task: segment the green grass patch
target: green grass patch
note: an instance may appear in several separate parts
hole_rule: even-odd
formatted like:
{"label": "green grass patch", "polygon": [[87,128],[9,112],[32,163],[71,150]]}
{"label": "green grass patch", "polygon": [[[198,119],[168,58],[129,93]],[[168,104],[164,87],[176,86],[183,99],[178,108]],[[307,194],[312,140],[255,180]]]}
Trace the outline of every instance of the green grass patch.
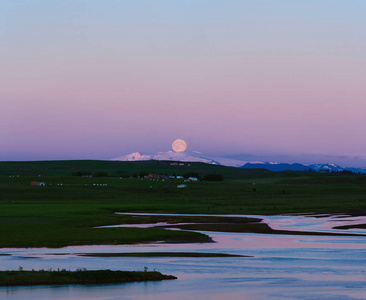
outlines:
{"label": "green grass patch", "polygon": [[16,286],[39,285],[50,285],[73,284],[95,284],[118,283],[141,281],[153,281],[169,279],[176,279],[176,277],[171,275],[165,275],[155,271],[122,271],[100,270],[95,271],[81,270],[73,271],[61,270],[55,271],[49,270],[29,271],[20,270],[16,271],[0,271],[0,286]]}
{"label": "green grass patch", "polygon": [[[274,172],[263,170],[246,170],[196,163],[186,164],[182,167],[171,166],[169,162],[122,162],[100,161],[59,161],[55,162],[0,162],[0,188],[0,247],[60,247],[68,245],[113,244],[161,241],[205,242],[211,240],[206,236],[198,233],[186,231],[171,231],[160,228],[93,228],[100,226],[127,223],[139,223],[131,216],[116,215],[115,212],[131,212],[213,214],[268,214],[318,212],[345,212],[366,210],[366,176],[350,174],[321,174],[313,172]],[[183,180],[158,181],[142,180],[135,178],[119,178],[118,174],[136,173],[141,171],[149,173],[183,174],[188,171],[199,173],[201,177],[206,174],[223,174],[224,181],[216,182],[202,181],[195,183],[187,183],[188,189],[176,189]],[[71,176],[72,171],[89,171],[93,173],[106,171],[111,177],[89,177]],[[45,187],[31,186],[31,181],[42,181],[46,183]]]}

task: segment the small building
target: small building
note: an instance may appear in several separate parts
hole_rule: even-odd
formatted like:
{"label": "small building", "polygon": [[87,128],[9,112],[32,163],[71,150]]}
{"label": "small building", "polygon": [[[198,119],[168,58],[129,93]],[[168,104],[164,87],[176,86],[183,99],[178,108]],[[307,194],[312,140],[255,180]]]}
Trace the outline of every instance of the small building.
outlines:
{"label": "small building", "polygon": [[43,182],[34,181],[30,183],[32,184],[30,185],[37,186],[45,186],[47,185]]}
{"label": "small building", "polygon": [[187,182],[198,182],[198,178],[196,177],[189,177],[187,180]]}
{"label": "small building", "polygon": [[185,177],[181,176],[176,176],[177,179],[183,179]]}
{"label": "small building", "polygon": [[187,188],[187,185],[185,184],[181,184],[176,187],[178,188]]}

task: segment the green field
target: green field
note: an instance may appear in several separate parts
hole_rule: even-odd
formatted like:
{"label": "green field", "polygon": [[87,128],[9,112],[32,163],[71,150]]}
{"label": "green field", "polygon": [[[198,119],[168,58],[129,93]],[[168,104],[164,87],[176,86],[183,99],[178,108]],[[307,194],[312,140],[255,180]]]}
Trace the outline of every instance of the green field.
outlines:
{"label": "green field", "polygon": [[258,178],[273,176],[272,172],[265,170],[249,170],[201,163],[195,162],[171,165],[175,162],[167,161],[137,161],[133,162],[121,161],[80,160],[79,160],[73,161],[41,161],[19,162],[0,162],[0,175],[8,176],[11,175],[36,176],[40,175],[45,176],[69,176],[76,172],[89,172],[93,174],[102,173],[106,173],[112,177],[125,177],[138,176],[140,172],[147,173],[154,173],[170,175],[183,175],[190,172],[198,172],[202,176],[214,173],[220,173],[227,179],[246,178],[250,178],[254,175]]}
{"label": "green field", "polygon": [[[183,166],[173,166],[166,162],[57,161],[48,162],[0,162],[0,247],[59,247],[67,245],[132,243],[147,241],[208,241],[207,236],[186,231],[171,231],[160,228],[141,229],[137,228],[92,228],[98,226],[134,222],[133,218],[114,214],[114,212],[147,212],[225,214],[268,214],[314,212],[359,212],[366,209],[366,176],[353,174],[322,174],[314,172],[273,172],[265,170],[247,170],[196,163],[187,163]],[[137,176],[141,173],[151,173],[171,175],[183,175],[189,173],[196,173],[202,178],[209,174],[221,174],[225,181],[201,181],[197,183],[187,183],[188,188],[184,189],[175,188],[184,181],[176,179],[161,181],[156,181],[129,177]],[[109,177],[91,177],[71,176],[77,172],[88,172],[94,174],[105,174]],[[32,186],[31,181],[42,181],[46,183],[46,187]]]}
{"label": "green field", "polygon": [[18,270],[16,271],[0,271],[0,286],[43,285],[74,284],[94,284],[115,283],[119,283],[141,281],[153,281],[171,279],[176,279],[176,277],[169,275],[165,275],[155,271],[122,271],[100,270],[92,270],[94,271],[82,270],[71,271],[65,270],[46,270],[30,271]]}

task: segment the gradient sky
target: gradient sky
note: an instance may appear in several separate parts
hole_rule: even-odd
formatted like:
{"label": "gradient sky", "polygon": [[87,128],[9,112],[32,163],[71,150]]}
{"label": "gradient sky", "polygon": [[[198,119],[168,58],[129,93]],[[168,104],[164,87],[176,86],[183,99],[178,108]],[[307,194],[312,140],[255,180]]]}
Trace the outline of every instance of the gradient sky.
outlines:
{"label": "gradient sky", "polygon": [[[171,142],[178,138],[186,140],[190,151],[196,150],[209,155],[235,155],[243,158],[253,156],[282,160],[291,159],[298,162],[342,162],[341,157],[350,166],[366,167],[366,141],[364,133],[366,123],[366,0],[309,0],[305,1],[217,0],[152,1],[92,0],[1,0],[0,8],[0,160],[71,159],[109,159],[136,151],[147,153],[171,150]],[[332,161],[316,161],[328,157]]]}

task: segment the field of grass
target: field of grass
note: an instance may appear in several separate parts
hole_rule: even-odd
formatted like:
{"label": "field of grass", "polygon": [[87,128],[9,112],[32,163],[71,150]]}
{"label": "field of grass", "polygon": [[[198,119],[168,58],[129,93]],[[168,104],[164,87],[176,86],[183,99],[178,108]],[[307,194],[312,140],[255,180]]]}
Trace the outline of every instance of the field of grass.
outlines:
{"label": "field of grass", "polygon": [[176,279],[176,277],[169,275],[165,275],[155,271],[122,271],[100,270],[91,271],[85,270],[70,271],[66,270],[42,270],[34,271],[36,270],[29,271],[19,270],[17,271],[0,271],[0,286],[43,285],[74,284],[94,284],[117,283],[140,281],[152,281],[170,279]]}
{"label": "field of grass", "polygon": [[[143,172],[174,174],[184,174],[187,170],[180,169],[165,162],[142,162],[114,165],[121,162],[85,161],[64,162],[32,162],[0,163],[0,209],[0,247],[59,247],[67,245],[132,243],[148,241],[209,241],[207,236],[186,231],[171,231],[160,228],[92,228],[99,226],[133,222],[133,218],[114,214],[114,212],[202,213],[207,214],[268,214],[314,212],[333,212],[360,211],[366,209],[366,176],[349,174],[322,174],[311,172],[272,172],[264,170],[246,170],[201,164],[186,166],[190,172],[198,172],[201,176],[212,173],[223,174],[225,180],[220,182],[202,181],[195,183],[188,183],[188,189],[175,188],[184,180],[156,181],[122,177],[116,174]],[[77,170],[99,172],[107,172],[110,177],[89,177],[71,176],[71,172]],[[31,181],[42,181],[46,183],[46,187],[32,186]]]}
{"label": "field of grass", "polygon": [[123,161],[109,161],[87,160],[75,160],[73,161],[41,161],[19,162],[0,162],[0,175],[8,176],[11,175],[36,176],[40,175],[45,176],[69,176],[73,173],[81,172],[95,174],[107,173],[108,176],[117,177],[128,177],[133,176],[137,177],[141,173],[153,173],[169,175],[183,175],[187,173],[197,172],[202,177],[209,174],[218,173],[222,174],[226,179],[247,178],[251,178],[253,175],[258,178],[265,177],[274,177],[273,172],[263,169],[251,170],[194,162],[181,164],[171,165],[172,161],[137,161],[133,162]]}

